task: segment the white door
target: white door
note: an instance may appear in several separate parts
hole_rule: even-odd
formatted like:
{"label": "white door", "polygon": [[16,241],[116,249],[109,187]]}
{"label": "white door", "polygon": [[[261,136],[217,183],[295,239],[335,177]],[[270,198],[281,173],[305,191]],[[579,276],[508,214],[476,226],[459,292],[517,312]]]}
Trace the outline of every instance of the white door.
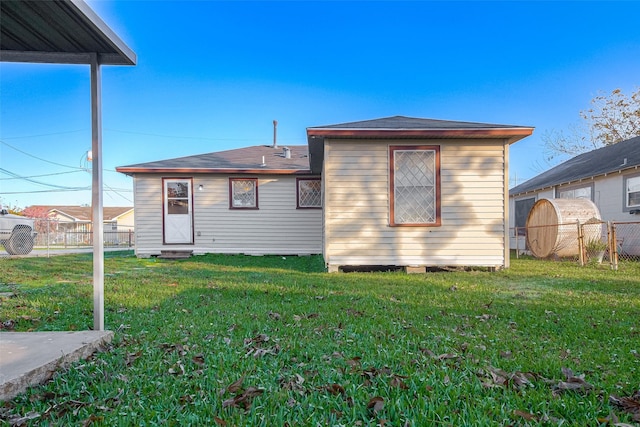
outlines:
{"label": "white door", "polygon": [[164,179],[164,243],[169,244],[193,244],[192,212],[192,183],[191,179]]}

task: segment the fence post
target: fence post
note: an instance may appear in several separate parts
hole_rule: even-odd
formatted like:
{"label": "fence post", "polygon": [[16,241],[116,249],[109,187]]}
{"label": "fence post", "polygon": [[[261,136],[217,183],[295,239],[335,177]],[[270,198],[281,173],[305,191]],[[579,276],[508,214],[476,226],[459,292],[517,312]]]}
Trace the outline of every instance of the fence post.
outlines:
{"label": "fence post", "polygon": [[47,257],[50,257],[50,219],[48,218],[46,219],[47,227],[47,244],[46,242],[47,250]]}
{"label": "fence post", "polygon": [[584,241],[583,228],[583,227],[578,219],[577,224],[578,238],[578,242],[579,260],[580,266],[584,267],[585,265],[586,257]]}
{"label": "fence post", "polygon": [[128,231],[128,247],[132,247],[132,231],[130,228]]}
{"label": "fence post", "polygon": [[618,256],[617,243],[616,230],[615,223],[610,221],[608,224],[609,233],[610,257],[610,265],[612,270],[618,270]]}

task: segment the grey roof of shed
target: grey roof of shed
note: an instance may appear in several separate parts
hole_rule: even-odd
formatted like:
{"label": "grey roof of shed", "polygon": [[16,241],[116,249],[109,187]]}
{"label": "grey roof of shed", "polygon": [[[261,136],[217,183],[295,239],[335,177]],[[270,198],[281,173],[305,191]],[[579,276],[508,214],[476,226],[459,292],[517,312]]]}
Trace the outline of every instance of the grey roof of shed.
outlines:
{"label": "grey roof of shed", "polygon": [[640,135],[633,138],[579,155],[548,170],[525,182],[511,189],[509,195],[514,196],[562,184],[566,184],[584,179],[611,173],[615,173],[629,169],[637,169],[640,165]]}
{"label": "grey roof of shed", "polygon": [[221,174],[240,173],[263,174],[310,174],[308,150],[307,145],[286,146],[290,151],[290,158],[286,158],[284,154],[284,147],[274,147],[270,145],[255,146],[164,160],[117,167],[117,171],[131,175],[138,173],[216,173]]}
{"label": "grey roof of shed", "polygon": [[97,54],[98,63],[108,65],[136,65],[136,55],[106,24],[83,0],[74,0],[37,1],[31,0],[1,0],[0,5],[0,60],[7,62],[18,62],[88,64],[92,63],[92,55]]}
{"label": "grey roof of shed", "polygon": [[368,120],[322,126],[318,126],[307,128],[313,131],[315,129],[357,129],[361,130],[368,129],[388,129],[392,130],[411,129],[419,129],[423,130],[428,129],[446,130],[475,129],[500,129],[521,128],[524,126],[519,126],[457,121],[422,118],[417,118],[402,116],[394,116],[390,117]]}

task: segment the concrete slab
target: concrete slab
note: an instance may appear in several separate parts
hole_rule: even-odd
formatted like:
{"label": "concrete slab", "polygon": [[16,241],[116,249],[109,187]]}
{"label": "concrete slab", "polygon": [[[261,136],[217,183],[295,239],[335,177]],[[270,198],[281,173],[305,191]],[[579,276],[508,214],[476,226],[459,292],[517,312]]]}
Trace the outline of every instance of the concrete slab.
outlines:
{"label": "concrete slab", "polygon": [[76,331],[74,332],[0,332],[0,401],[7,401],[26,390],[30,386],[42,383],[51,378],[54,372],[58,369],[63,368],[78,360],[87,358],[105,344],[111,342],[114,333],[110,331]]}

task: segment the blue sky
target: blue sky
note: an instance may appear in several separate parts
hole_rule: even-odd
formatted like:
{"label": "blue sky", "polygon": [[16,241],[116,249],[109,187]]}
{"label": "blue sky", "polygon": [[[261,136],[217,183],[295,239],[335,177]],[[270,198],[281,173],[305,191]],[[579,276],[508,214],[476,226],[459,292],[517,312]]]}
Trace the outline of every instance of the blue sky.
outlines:
{"label": "blue sky", "polygon": [[[106,206],[133,205],[132,179],[113,171],[118,166],[198,154],[272,142],[273,120],[277,119],[279,144],[306,144],[305,128],[396,115],[429,118],[533,126],[535,134],[510,146],[510,179],[520,182],[546,169],[542,135],[580,123],[579,111],[588,108],[592,97],[619,88],[629,94],[640,85],[640,32],[637,24],[640,2],[293,2],[135,1],[88,1],[101,18],[138,54],[138,66],[103,66],[103,126],[105,197]],[[89,66],[0,63],[0,204],[22,207],[34,204],[91,204],[90,190],[70,191],[92,185],[85,154],[91,145]]]}

